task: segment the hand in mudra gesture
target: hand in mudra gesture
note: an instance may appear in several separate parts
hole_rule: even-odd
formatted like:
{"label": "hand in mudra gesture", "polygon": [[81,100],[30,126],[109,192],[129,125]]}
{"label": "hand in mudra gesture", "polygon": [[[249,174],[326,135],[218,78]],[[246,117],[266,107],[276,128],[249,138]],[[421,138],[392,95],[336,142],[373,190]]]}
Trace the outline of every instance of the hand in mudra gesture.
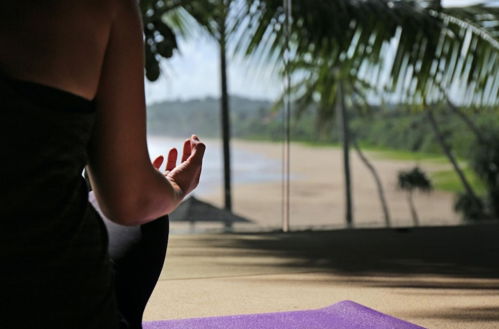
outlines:
{"label": "hand in mudra gesture", "polygon": [[[164,175],[170,182],[178,195],[182,198],[184,197],[196,188],[199,182],[202,168],[202,162],[206,146],[201,142],[197,136],[193,135],[191,138],[184,141],[181,162],[177,165],[178,152],[177,149],[173,148],[169,151]],[[153,166],[159,171],[164,160],[164,156],[158,156],[153,162]]]}

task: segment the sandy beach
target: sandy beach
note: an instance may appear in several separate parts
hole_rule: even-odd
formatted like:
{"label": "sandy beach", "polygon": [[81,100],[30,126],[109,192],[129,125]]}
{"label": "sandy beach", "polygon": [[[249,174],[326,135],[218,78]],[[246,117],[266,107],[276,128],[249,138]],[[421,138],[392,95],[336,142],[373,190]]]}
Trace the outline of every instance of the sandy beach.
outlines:
{"label": "sandy beach", "polygon": [[[340,148],[310,146],[293,142],[291,146],[291,190],[290,195],[291,227],[295,229],[320,228],[339,228],[344,226],[344,187],[342,153]],[[254,224],[237,224],[236,229],[248,230],[259,229],[274,229],[280,227],[282,218],[282,185],[280,181],[233,184],[233,198],[234,212],[243,217],[250,219]],[[385,225],[384,218],[373,177],[353,149],[351,159],[353,187],[354,218],[356,227],[377,227]],[[383,183],[393,226],[412,226],[413,222],[405,193],[397,189],[397,175],[400,170],[409,169],[416,165],[413,161],[385,159],[375,152],[365,152],[377,170]],[[452,225],[461,223],[459,216],[453,210],[454,194],[446,192],[434,191],[430,193],[415,193],[415,201],[421,225]],[[235,140],[232,144],[233,148],[238,148],[279,161],[282,155],[282,144],[278,143],[245,141]],[[222,192],[219,188],[210,193],[206,193],[196,196],[220,208],[223,204]],[[450,168],[447,164],[431,161],[423,161],[417,164],[428,173]]]}

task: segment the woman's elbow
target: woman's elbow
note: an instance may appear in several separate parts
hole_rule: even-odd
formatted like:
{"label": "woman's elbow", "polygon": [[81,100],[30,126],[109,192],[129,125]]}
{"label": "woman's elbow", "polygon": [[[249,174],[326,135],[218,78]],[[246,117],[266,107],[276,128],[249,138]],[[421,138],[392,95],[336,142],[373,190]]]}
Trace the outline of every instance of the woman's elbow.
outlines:
{"label": "woman's elbow", "polygon": [[107,206],[102,206],[101,209],[102,214],[108,219],[118,224],[126,226],[136,226],[144,224],[169,213],[174,210],[174,206],[169,206],[167,202],[163,202],[160,204],[153,198],[145,196],[124,200],[114,200],[114,202],[108,202]]}
{"label": "woman's elbow", "polygon": [[123,226],[138,226],[144,224],[145,220],[140,215],[138,211],[122,207],[116,207],[103,211],[103,215],[109,220]]}

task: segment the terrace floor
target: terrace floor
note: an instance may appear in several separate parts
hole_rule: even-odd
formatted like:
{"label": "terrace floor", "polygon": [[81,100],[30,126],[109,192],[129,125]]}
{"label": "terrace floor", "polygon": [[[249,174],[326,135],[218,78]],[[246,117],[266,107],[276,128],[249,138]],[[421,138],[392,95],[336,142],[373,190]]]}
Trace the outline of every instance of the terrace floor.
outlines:
{"label": "terrace floor", "polygon": [[154,320],[282,311],[319,308],[347,299],[428,328],[499,328],[499,224],[482,224],[469,226],[404,229],[370,229],[282,233],[189,235],[171,236],[166,265],[146,311],[144,320]]}

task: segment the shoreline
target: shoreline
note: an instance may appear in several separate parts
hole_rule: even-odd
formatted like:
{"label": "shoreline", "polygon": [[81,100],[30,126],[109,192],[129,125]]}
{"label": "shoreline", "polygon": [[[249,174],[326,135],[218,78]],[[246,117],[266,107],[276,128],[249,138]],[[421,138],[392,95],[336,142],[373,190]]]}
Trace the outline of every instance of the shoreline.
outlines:
{"label": "shoreline", "polygon": [[[301,143],[291,143],[291,176],[290,191],[291,225],[297,228],[344,228],[344,188],[341,149],[329,146],[307,146]],[[252,220],[255,224],[236,224],[235,229],[245,229],[251,226],[258,228],[281,228],[282,190],[282,181],[257,182],[233,184],[233,211],[238,215]],[[375,183],[371,174],[353,151],[351,155],[353,198],[355,222],[357,227],[383,227],[385,223]],[[366,155],[376,168],[381,178],[392,219],[392,227],[413,226],[405,192],[398,190],[396,183],[398,171],[410,169],[415,165],[414,161],[388,159],[377,156],[376,152],[366,151]],[[415,192],[414,199],[420,219],[420,226],[453,225],[462,224],[462,220],[453,210],[454,193],[439,191],[434,191],[427,194]],[[233,147],[277,161],[281,161],[282,144],[275,142],[232,140]],[[223,207],[221,186],[217,186],[215,190],[209,193],[195,194],[199,199],[219,207]],[[448,169],[450,165],[429,160],[419,161],[418,165],[426,172],[430,173]]]}

